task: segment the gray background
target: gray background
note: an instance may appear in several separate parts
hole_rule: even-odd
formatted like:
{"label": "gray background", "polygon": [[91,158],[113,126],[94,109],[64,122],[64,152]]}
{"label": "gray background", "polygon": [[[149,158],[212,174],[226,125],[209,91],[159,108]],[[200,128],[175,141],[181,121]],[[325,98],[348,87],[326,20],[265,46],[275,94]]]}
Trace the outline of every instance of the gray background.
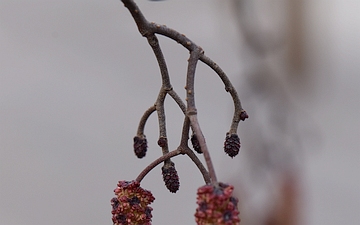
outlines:
{"label": "gray background", "polygon": [[[23,224],[111,224],[110,203],[117,180],[133,180],[145,165],[159,156],[160,151],[156,144],[158,133],[155,116],[151,117],[145,130],[150,145],[146,159],[138,160],[132,150],[132,139],[143,111],[153,104],[160,86],[159,72],[152,52],[145,39],[140,36],[130,15],[120,1],[60,1],[46,0],[20,1],[0,0],[0,224],[6,225]],[[306,1],[306,66],[305,73],[313,77],[311,91],[293,98],[296,103],[309,117],[318,134],[308,143],[303,143],[304,155],[301,161],[302,201],[301,215],[303,224],[356,224],[360,222],[360,180],[358,175],[360,158],[359,147],[360,108],[359,104],[360,66],[358,57],[360,53],[360,19],[358,15],[359,5],[356,1],[333,0],[329,1]],[[242,42],[230,4],[213,0],[149,2],[140,0],[139,5],[148,20],[167,25],[185,34],[202,47],[207,55],[217,62],[227,73],[236,86],[240,88],[243,80]],[[226,183],[237,176],[238,163],[242,160],[230,159],[222,153],[223,138],[231,119],[232,102],[216,75],[200,63],[197,72],[196,91],[199,119],[212,155],[219,179]],[[143,187],[152,191],[156,198],[153,204],[153,224],[194,224],[195,198],[196,189],[203,184],[201,176],[189,159],[179,156],[174,159],[181,179],[180,191],[175,195],[168,192],[161,181],[160,167],[151,172],[142,183]],[[185,75],[188,52],[173,41],[159,37],[167,60],[173,85],[180,96],[184,96]],[[183,116],[177,107],[169,97],[166,101],[166,108],[170,145],[172,149],[178,146]],[[251,125],[251,118],[239,127],[240,137]],[[247,99],[242,97],[245,109]],[[246,153],[246,139],[242,138],[245,148]]]}

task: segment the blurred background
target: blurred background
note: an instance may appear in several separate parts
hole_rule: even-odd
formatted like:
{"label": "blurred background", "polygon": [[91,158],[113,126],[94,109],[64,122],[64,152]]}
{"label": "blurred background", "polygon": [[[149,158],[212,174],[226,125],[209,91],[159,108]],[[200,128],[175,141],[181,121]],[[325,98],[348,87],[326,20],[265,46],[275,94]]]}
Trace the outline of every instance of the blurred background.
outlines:
{"label": "blurred background", "polygon": [[[240,154],[233,159],[223,153],[223,142],[231,121],[233,108],[231,99],[217,75],[203,64],[199,62],[196,78],[196,98],[199,120],[211,153],[218,179],[235,185],[235,194],[240,200],[241,224],[279,225],[360,224],[360,190],[359,166],[360,108],[360,65],[358,57],[360,53],[360,2],[353,0],[312,1],[308,0],[192,0],[180,1],[172,0],[156,2],[137,0],[138,4],[148,20],[167,25],[186,35],[205,50],[205,54],[219,64],[233,82],[250,117],[240,124],[238,131],[242,145]],[[156,143],[158,136],[157,118],[155,113],[149,120],[145,130],[149,147],[147,156],[140,160],[135,157],[132,148],[132,140],[143,112],[155,102],[161,83],[157,62],[146,40],[140,35],[130,14],[120,1],[108,1],[0,0],[0,225],[27,224],[111,224],[110,201],[118,180],[133,180],[143,168],[162,153]],[[195,224],[196,191],[203,183],[202,177],[188,157],[179,156],[173,159],[180,177],[180,190],[175,194],[169,193],[163,184],[160,167],[154,168],[142,182],[144,188],[152,191],[156,199],[153,205],[153,224]],[[180,96],[185,97],[184,89],[188,52],[175,42],[160,36],[159,40],[166,58],[173,86]],[[171,98],[166,98],[166,109],[169,146],[174,150],[179,144],[183,115]]]}

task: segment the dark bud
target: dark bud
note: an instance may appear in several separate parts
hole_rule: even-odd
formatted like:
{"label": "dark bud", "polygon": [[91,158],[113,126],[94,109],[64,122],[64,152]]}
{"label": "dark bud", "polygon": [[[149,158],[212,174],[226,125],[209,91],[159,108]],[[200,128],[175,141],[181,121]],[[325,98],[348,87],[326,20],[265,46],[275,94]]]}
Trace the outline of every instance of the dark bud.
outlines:
{"label": "dark bud", "polygon": [[158,143],[159,146],[162,147],[162,148],[167,146],[167,138],[165,137],[160,137],[157,143]]}
{"label": "dark bud", "polygon": [[175,168],[174,163],[170,162],[172,163],[170,165],[166,164],[162,167],[162,171],[163,179],[167,188],[170,192],[174,193],[178,190],[180,185],[179,182],[179,178],[177,172]]}
{"label": "dark bud", "polygon": [[196,135],[194,133],[191,138],[191,142],[193,146],[194,150],[200,154],[202,153],[202,151],[200,147],[200,145]]}
{"label": "dark bud", "polygon": [[240,113],[240,120],[243,121],[248,118],[249,118],[249,117],[246,111],[244,110],[243,109]]}
{"label": "dark bud", "polygon": [[235,156],[239,153],[240,147],[240,139],[237,134],[231,134],[227,133],[226,138],[224,144],[224,149],[225,153],[227,153],[230,157],[234,157]]}
{"label": "dark bud", "polygon": [[133,140],[134,140],[134,146],[133,144],[135,154],[138,158],[142,158],[146,155],[147,149],[147,140],[145,136],[145,135],[141,136],[135,136]]}

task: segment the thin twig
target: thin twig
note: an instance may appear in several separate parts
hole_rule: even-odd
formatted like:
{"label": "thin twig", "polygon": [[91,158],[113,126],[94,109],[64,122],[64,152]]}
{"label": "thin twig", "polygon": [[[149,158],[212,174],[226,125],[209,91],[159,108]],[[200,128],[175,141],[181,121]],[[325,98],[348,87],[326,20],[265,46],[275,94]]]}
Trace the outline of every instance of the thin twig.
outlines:
{"label": "thin twig", "polygon": [[211,179],[209,174],[208,172],[197,156],[195,154],[189,147],[185,148],[179,149],[184,153],[189,156],[189,157],[194,163],[196,165],[203,176],[203,178],[206,184],[210,184],[211,183]]}
{"label": "thin twig", "polygon": [[188,146],[189,133],[190,125],[190,121],[188,116],[185,116],[183,124],[182,133],[180,144],[180,146],[184,147],[185,148],[189,147]]}
{"label": "thin twig", "polygon": [[201,55],[199,59],[215,71],[223,82],[225,86],[225,90],[231,94],[234,104],[234,113],[232,122],[229,133],[237,133],[237,128],[240,121],[241,112],[243,112],[244,111],[242,107],[241,102],[238,95],[236,90],[233,86],[227,75],[225,73],[217,64],[208,57],[204,55]]}
{"label": "thin twig", "polygon": [[[154,34],[149,34],[146,36],[149,43],[152,48],[159,65],[162,81],[162,86],[159,93],[155,104],[156,106],[156,110],[158,115],[159,129],[159,139],[162,138],[162,141],[167,143],[163,143],[161,147],[162,149],[163,155],[168,153],[169,151],[167,141],[166,124],[164,104],[165,98],[168,91],[172,90],[170,79],[168,72],[167,66],[157,38]],[[170,163],[168,159],[166,162]]]}
{"label": "thin twig", "polygon": [[144,112],[144,113],[140,120],[137,131],[137,135],[139,136],[143,136],[144,132],[144,127],[145,129],[146,122],[151,114],[156,110],[156,106],[154,105],[152,106]]}
{"label": "thin twig", "polygon": [[206,184],[210,184],[211,183],[211,179],[209,173],[192,150],[188,147],[188,142],[190,125],[190,121],[189,117],[185,116],[184,122],[183,125],[182,135],[180,145],[178,148],[179,149],[184,153],[188,155],[191,159],[197,166],[201,172],[203,176],[206,183]]}
{"label": "thin twig", "polygon": [[186,106],[182,100],[174,90],[170,90],[169,92],[168,90],[168,93],[178,105],[183,112],[185,116],[186,113]]}
{"label": "thin twig", "polygon": [[165,161],[165,160],[169,160],[171,158],[180,154],[182,154],[181,150],[177,149],[176,149],[158,158],[147,166],[138,176],[136,179],[136,181],[141,182],[142,179],[154,168],[159,164]]}
{"label": "thin twig", "polygon": [[[167,139],[166,128],[166,122],[165,115],[164,102],[166,95],[166,91],[163,89],[161,89],[156,102],[156,110],[158,115],[159,129],[159,138],[164,138],[165,140]],[[166,144],[162,146],[163,155],[169,152],[167,142]]]}
{"label": "thin twig", "polygon": [[217,183],[217,180],[215,172],[207,146],[204,137],[197,119],[197,110],[195,104],[194,82],[195,76],[196,66],[199,58],[203,52],[203,51],[200,47],[190,52],[190,56],[188,60],[188,66],[186,83],[187,103],[187,116],[189,117],[190,123],[193,129],[197,136],[199,143],[201,149],[204,155],[205,161],[206,162],[211,179],[211,181],[213,184]]}
{"label": "thin twig", "polygon": [[210,177],[207,171],[203,165],[197,157],[190,148],[181,148],[179,147],[178,149],[171,151],[168,153],[158,158],[151,163],[142,171],[141,172],[135,180],[139,182],[141,182],[144,177],[154,168],[161,163],[171,158],[179,155],[184,154],[188,155],[194,163],[196,165],[203,176],[205,183],[209,184],[210,182]]}
{"label": "thin twig", "polygon": [[166,63],[165,59],[160,47],[157,37],[153,34],[148,34],[147,37],[147,39],[149,43],[152,48],[159,65],[160,71],[162,78],[162,88],[166,90],[164,91],[168,91],[172,90],[171,84],[170,83],[170,79]]}

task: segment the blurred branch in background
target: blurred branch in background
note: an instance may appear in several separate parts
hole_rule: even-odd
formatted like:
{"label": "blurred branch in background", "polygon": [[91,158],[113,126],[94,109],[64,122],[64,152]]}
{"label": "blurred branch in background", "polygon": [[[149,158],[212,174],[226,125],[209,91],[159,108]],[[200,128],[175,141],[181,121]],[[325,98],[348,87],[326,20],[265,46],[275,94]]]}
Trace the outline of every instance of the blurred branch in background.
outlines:
{"label": "blurred branch in background", "polygon": [[303,0],[297,0],[289,1],[285,0],[234,0],[233,4],[240,34],[243,38],[243,45],[241,51],[241,56],[245,66],[242,76],[246,77],[240,89],[242,97],[247,99],[247,108],[252,117],[251,123],[245,129],[243,155],[240,168],[241,180],[238,185],[242,187],[238,194],[240,199],[243,225],[255,224],[274,225],[289,225],[300,224],[298,206],[301,193],[300,187],[302,158],[304,152],[301,146],[304,138],[304,132],[301,125],[308,124],[306,117],[296,105],[298,89],[293,87],[298,86],[300,79],[302,82],[301,91],[308,91],[306,77],[303,72],[303,28],[302,23],[303,9]]}

